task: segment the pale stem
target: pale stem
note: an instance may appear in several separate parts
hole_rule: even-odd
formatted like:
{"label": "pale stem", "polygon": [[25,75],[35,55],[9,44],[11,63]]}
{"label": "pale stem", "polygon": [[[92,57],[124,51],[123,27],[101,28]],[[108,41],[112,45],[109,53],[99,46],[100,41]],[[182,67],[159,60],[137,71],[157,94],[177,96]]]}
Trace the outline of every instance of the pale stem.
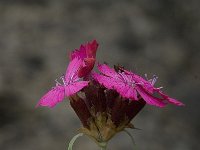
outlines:
{"label": "pale stem", "polygon": [[128,134],[131,139],[132,142],[135,149],[137,150],[138,149],[136,145],[135,141],[133,137],[127,130],[123,130],[124,132]]}
{"label": "pale stem", "polygon": [[73,145],[77,138],[84,135],[82,134],[84,133],[80,133],[76,135],[71,139],[71,140],[68,147],[68,150],[72,150]]}
{"label": "pale stem", "polygon": [[[80,134],[75,135],[71,140],[69,143],[68,148],[68,150],[72,150],[74,144],[78,137],[79,138],[81,136],[83,136],[83,133],[78,133]],[[102,143],[98,143],[98,144],[101,149],[102,150],[106,150],[107,144],[107,142],[100,142]]]}

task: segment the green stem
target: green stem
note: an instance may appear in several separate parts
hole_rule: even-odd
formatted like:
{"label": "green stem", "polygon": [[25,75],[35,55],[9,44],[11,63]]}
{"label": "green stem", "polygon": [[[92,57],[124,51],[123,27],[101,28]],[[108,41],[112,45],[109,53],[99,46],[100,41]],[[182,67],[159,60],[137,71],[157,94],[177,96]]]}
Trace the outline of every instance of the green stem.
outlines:
{"label": "green stem", "polygon": [[101,146],[101,150],[106,150],[106,148],[102,148]]}
{"label": "green stem", "polygon": [[101,142],[103,143],[98,143],[99,147],[100,145],[101,150],[106,150],[107,144],[107,142]]}

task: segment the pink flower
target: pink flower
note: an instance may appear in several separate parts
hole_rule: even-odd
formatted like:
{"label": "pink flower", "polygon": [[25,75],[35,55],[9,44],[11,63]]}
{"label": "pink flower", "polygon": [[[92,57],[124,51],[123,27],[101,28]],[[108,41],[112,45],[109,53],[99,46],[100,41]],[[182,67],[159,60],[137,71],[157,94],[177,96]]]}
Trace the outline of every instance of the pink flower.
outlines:
{"label": "pink flower", "polygon": [[[179,106],[183,106],[184,104],[179,101],[172,98],[171,98],[163,93],[160,89],[161,88],[155,88],[154,85],[156,81],[156,77],[148,81],[141,77],[133,73],[122,68],[119,68],[119,70],[117,73],[115,70],[104,64],[102,65],[98,65],[98,68],[101,73],[102,74],[93,73],[93,78],[101,84],[105,86],[107,88],[116,90],[122,97],[134,100],[144,99],[148,104],[153,105],[160,107],[164,107],[167,103],[171,103]],[[156,94],[160,95],[158,96],[160,97],[153,96]]]}
{"label": "pink flower", "polygon": [[63,101],[65,97],[68,97],[71,107],[72,107],[82,123],[83,127],[79,128],[79,132],[89,136],[101,146],[112,138],[115,134],[120,132],[127,128],[135,128],[131,121],[144,107],[147,104],[163,107],[169,103],[181,106],[185,105],[177,100],[170,97],[162,92],[160,88],[153,87],[158,77],[155,76],[150,80],[142,78],[142,77],[119,66],[115,66],[114,69],[105,64],[98,65],[99,73],[91,72],[95,64],[96,58],[96,53],[98,46],[96,39],[84,45],[81,45],[80,48],[73,51],[70,56],[71,60],[64,76],[60,77],[62,83],[59,83],[56,79],[56,85],[43,96],[38,102],[37,106],[46,106],[52,108],[58,103]]}
{"label": "pink flower", "polygon": [[96,53],[98,46],[98,44],[96,40],[91,41],[93,42],[88,42],[87,44],[83,45],[82,44],[78,50],[76,49],[71,53],[70,58],[71,60],[75,58],[80,58],[83,62],[78,72],[78,76],[81,77],[87,76],[90,73],[94,66],[96,59]]}
{"label": "pink flower", "polygon": [[57,103],[62,102],[66,95],[68,97],[78,92],[86,86],[88,85],[89,81],[80,81],[80,79],[78,76],[78,71],[80,67],[82,64],[82,60],[77,58],[75,58],[70,62],[65,75],[61,77],[63,84],[59,83],[56,79],[56,86],[54,87],[42,97],[37,105],[38,106],[47,106],[51,108],[55,106]]}

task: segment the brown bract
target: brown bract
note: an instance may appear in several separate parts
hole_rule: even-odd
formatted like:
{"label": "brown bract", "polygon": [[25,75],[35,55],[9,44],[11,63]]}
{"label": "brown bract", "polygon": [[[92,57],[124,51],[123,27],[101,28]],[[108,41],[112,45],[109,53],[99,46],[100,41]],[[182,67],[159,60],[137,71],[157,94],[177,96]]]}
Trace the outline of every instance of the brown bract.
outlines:
{"label": "brown bract", "polygon": [[83,125],[84,126],[78,130],[87,135],[93,139],[96,143],[100,143],[107,142],[117,133],[127,128],[134,128],[134,126],[130,123],[131,121],[145,105],[147,103],[142,99],[135,101],[131,100],[122,98],[117,92],[113,90],[109,90],[98,84],[91,81],[88,87],[84,88],[82,91],[77,94],[70,97],[70,103]]}

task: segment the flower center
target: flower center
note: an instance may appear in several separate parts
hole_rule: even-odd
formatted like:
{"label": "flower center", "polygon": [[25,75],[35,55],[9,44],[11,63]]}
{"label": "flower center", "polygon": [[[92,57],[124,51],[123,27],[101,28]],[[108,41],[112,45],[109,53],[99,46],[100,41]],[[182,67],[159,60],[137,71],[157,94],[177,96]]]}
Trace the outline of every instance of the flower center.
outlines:
{"label": "flower center", "polygon": [[124,83],[129,85],[130,86],[135,87],[136,83],[132,78],[132,76],[127,75],[123,72],[120,72],[119,74],[121,79]]}

